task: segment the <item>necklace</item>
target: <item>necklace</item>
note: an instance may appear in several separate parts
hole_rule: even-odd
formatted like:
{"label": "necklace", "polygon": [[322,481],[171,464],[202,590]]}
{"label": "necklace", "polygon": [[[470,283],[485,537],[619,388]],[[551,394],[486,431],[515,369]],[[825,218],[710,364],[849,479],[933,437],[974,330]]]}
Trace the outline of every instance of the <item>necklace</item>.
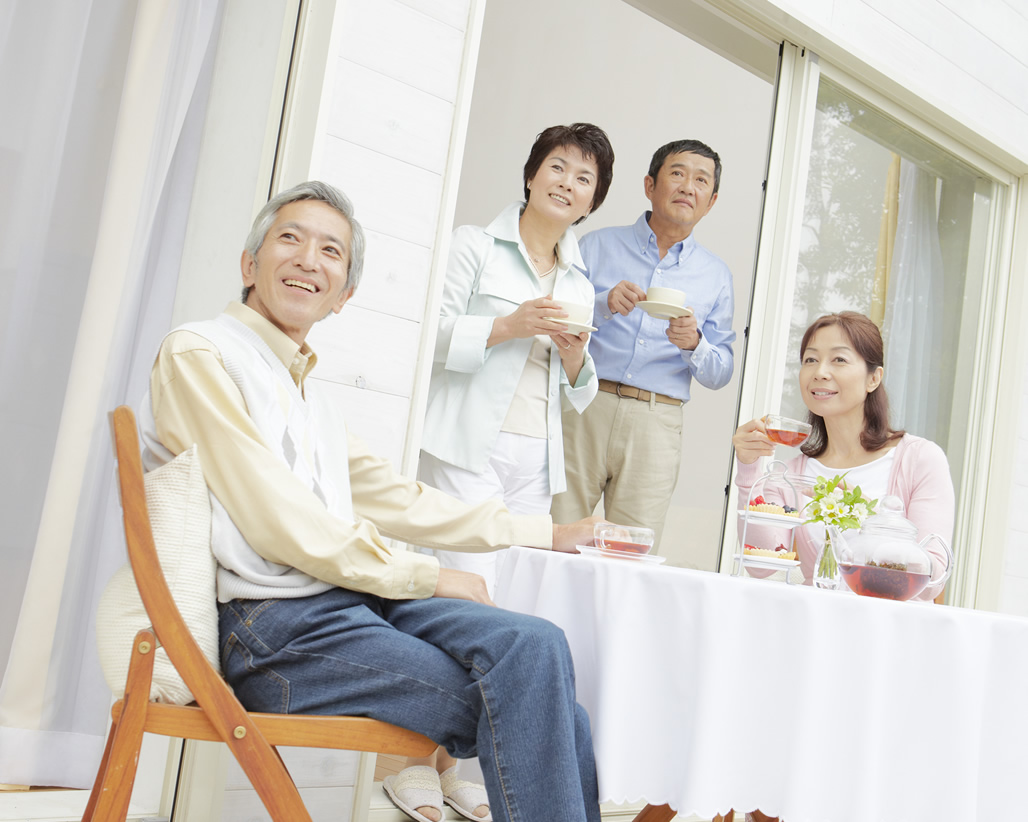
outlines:
{"label": "necklace", "polygon": [[556,246],[547,253],[538,255],[534,254],[528,249],[526,244],[526,251],[530,260],[535,268],[540,271],[544,268],[548,270],[556,263]]}

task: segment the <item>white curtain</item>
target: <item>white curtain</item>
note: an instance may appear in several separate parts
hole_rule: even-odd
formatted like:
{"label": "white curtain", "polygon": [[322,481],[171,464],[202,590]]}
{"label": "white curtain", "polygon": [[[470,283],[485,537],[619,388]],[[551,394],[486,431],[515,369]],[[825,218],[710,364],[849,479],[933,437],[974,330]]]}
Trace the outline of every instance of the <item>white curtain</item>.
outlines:
{"label": "white curtain", "polygon": [[0,175],[4,191],[0,203],[0,422],[7,454],[0,477],[0,563],[0,657],[6,664],[0,692],[0,783],[89,787],[102,751],[110,695],[96,662],[93,616],[100,589],[124,556],[107,418],[111,407],[139,400],[157,344],[169,325],[222,0],[5,0],[0,13]]}
{"label": "white curtain", "polygon": [[937,178],[904,158],[900,168],[899,212],[889,280],[883,329],[885,346],[884,383],[890,399],[892,425],[931,439],[936,439],[938,389],[943,379],[939,349],[942,333],[944,275],[939,235],[937,204]]}

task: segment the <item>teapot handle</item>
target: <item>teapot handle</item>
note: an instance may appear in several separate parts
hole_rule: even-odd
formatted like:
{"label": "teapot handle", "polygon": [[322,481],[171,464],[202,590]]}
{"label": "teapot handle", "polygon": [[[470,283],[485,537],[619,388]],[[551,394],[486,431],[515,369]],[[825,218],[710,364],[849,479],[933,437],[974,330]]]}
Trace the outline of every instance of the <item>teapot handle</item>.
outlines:
{"label": "teapot handle", "polygon": [[[943,585],[948,579],[953,571],[954,563],[954,557],[951,548],[943,538],[936,534],[930,534],[919,543],[920,548],[927,550],[927,545],[932,541],[937,542],[942,548],[947,560],[945,568],[937,579],[934,574],[927,585],[936,586]],[[933,570],[936,563],[933,562]]]}

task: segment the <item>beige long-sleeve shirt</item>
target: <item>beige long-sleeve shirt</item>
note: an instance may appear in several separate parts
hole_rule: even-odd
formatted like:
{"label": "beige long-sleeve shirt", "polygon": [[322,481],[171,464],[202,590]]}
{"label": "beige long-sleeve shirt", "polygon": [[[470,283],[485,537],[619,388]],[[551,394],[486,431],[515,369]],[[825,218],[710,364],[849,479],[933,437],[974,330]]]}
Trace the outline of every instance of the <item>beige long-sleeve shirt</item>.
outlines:
{"label": "beige long-sleeve shirt", "polygon": [[[157,437],[175,455],[197,442],[207,483],[252,549],[266,560],[290,566],[332,584],[393,599],[426,598],[435,592],[439,570],[436,558],[387,546],[382,536],[447,550],[486,551],[511,545],[552,547],[552,520],[547,516],[513,516],[497,501],[471,506],[396,473],[389,461],[372,455],[359,437],[348,436],[350,482],[355,522],[348,522],[329,513],[323,504],[263,442],[260,432],[248,415],[243,397],[225,370],[214,344],[190,331],[175,331],[165,339],[151,374],[150,392]],[[225,311],[258,334],[287,368],[301,391],[318,358],[306,343],[298,345],[261,315],[236,302]]]}

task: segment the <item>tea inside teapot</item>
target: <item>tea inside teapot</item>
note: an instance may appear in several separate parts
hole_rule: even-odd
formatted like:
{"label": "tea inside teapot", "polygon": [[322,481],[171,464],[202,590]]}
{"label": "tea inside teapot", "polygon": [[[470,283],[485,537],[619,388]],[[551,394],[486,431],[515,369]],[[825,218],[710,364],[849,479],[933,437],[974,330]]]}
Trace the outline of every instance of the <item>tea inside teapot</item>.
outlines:
{"label": "tea inside teapot", "polygon": [[[905,601],[919,594],[929,585],[944,583],[948,577],[953,563],[951,550],[942,538],[933,533],[918,543],[916,526],[905,518],[903,504],[896,496],[886,496],[880,501],[878,513],[866,520],[859,533],[850,537],[843,537],[841,532],[831,527],[832,537],[839,544],[839,565],[842,578],[851,590],[860,595]],[[933,579],[933,557],[925,548],[933,541],[938,542],[947,560],[944,569]]]}

